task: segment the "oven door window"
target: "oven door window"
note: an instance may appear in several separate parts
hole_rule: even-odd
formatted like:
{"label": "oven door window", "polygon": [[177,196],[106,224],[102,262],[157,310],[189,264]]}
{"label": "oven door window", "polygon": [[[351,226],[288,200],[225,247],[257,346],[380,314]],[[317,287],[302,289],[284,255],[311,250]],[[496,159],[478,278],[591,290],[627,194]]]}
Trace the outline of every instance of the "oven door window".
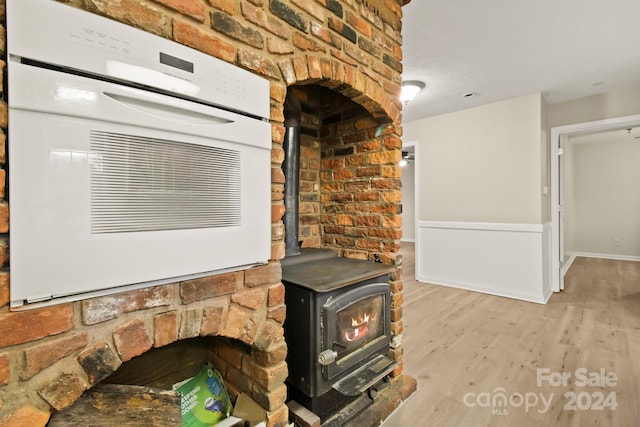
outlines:
{"label": "oven door window", "polygon": [[374,296],[362,299],[337,312],[336,317],[334,336],[335,340],[334,342],[339,359],[355,349],[362,347],[384,334],[383,320],[384,322],[384,299],[383,295],[376,295]]}

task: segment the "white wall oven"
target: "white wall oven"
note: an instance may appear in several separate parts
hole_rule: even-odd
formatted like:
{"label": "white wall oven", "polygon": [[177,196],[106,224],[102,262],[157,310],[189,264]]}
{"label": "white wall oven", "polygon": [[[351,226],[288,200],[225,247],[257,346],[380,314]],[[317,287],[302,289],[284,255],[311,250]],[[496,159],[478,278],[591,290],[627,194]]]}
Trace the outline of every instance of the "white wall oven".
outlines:
{"label": "white wall oven", "polygon": [[195,50],[99,16],[50,0],[7,0],[9,130],[9,167],[11,307],[30,307],[231,270],[267,262],[270,256],[270,162],[269,85],[265,79]]}

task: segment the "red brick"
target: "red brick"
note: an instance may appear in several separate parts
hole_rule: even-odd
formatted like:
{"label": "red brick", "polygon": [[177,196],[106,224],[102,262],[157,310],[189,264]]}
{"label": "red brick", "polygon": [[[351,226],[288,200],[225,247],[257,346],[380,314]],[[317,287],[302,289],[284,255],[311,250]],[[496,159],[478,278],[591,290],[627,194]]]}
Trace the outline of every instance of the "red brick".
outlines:
{"label": "red brick", "polygon": [[295,73],[296,81],[299,82],[306,82],[309,78],[309,72],[306,59],[303,57],[294,57],[292,60]]}
{"label": "red brick", "polygon": [[233,14],[235,7],[235,0],[208,0],[209,4],[215,8],[219,10],[221,10],[229,14]]}
{"label": "red brick", "polygon": [[[269,116],[272,121],[280,123],[284,123],[284,111],[283,104],[271,102],[270,105],[270,114]],[[280,182],[284,183],[285,178],[280,168],[272,168],[272,182]]]}
{"label": "red brick", "polygon": [[[335,33],[330,32],[328,28],[323,26],[320,24],[315,22],[311,22],[311,34],[316,37],[338,49],[342,49],[342,42]],[[335,75],[332,71],[332,76],[336,76]]]}
{"label": "red brick", "polygon": [[277,243],[272,243],[271,248],[271,252],[270,259],[274,261],[280,260],[284,258],[286,249],[285,244],[284,242],[275,242]]}
{"label": "red brick", "polygon": [[370,237],[378,238],[391,239],[400,239],[402,234],[402,230],[390,229],[371,229],[368,233]]}
{"label": "red brick", "polygon": [[371,38],[372,34],[372,29],[370,24],[364,19],[360,16],[352,12],[347,12],[347,22],[357,31],[369,38]]}
{"label": "red brick", "polygon": [[284,174],[281,168],[279,167],[276,168],[272,167],[271,174],[271,182],[273,183],[277,183],[284,184],[286,179]]}
{"label": "red brick", "polygon": [[356,176],[361,177],[375,177],[380,176],[381,171],[381,167],[379,166],[371,166],[367,167],[361,167],[356,169]]}
{"label": "red brick", "polygon": [[388,149],[401,149],[402,145],[402,141],[400,138],[396,137],[389,137],[385,138],[383,143],[385,148]]}
{"label": "red brick", "polygon": [[282,324],[273,320],[268,320],[263,322],[259,331],[255,339],[254,346],[259,349],[266,350],[284,340],[284,332]]}
{"label": "red brick", "polygon": [[279,408],[274,410],[267,413],[267,424],[269,427],[274,426],[283,426],[288,425],[289,417],[289,413],[287,405],[283,405]]}
{"label": "red brick", "polygon": [[5,197],[5,186],[6,176],[6,172],[4,169],[0,169],[0,199],[4,199]]}
{"label": "red brick", "polygon": [[268,293],[268,307],[274,307],[279,306],[284,304],[285,290],[284,286],[280,282],[280,284],[270,287]]}
{"label": "red brick", "polygon": [[0,422],[0,427],[45,427],[49,420],[51,414],[29,406],[25,406],[20,408],[12,414],[5,420]]}
{"label": "red brick", "polygon": [[400,178],[401,176],[401,167],[396,164],[394,165],[384,165],[382,166],[380,176],[387,178]]}
{"label": "red brick", "polygon": [[205,14],[205,8],[203,4],[199,2],[195,2],[192,0],[153,0],[155,1],[181,13],[181,14],[189,16],[199,21],[200,22],[204,22]]}
{"label": "red brick", "polygon": [[172,301],[171,285],[166,285],[141,289],[82,301],[82,313],[83,321],[86,325],[90,325],[103,322],[118,317],[122,314],[157,307],[170,305]]}
{"label": "red brick", "polygon": [[320,21],[325,21],[326,9],[321,6],[317,3],[306,0],[291,0],[292,3],[308,13]]}
{"label": "red brick", "polygon": [[318,79],[318,80],[322,78],[322,71],[319,58],[315,56],[308,56],[307,59],[309,74],[310,78],[313,79]]}
{"label": "red brick", "polygon": [[10,371],[9,358],[8,354],[0,354],[0,386],[8,384],[10,380]]}
{"label": "red brick", "polygon": [[282,275],[281,266],[279,262],[273,262],[266,265],[254,267],[247,270],[245,270],[245,287],[255,287],[267,284],[271,284],[280,282]]}
{"label": "red brick", "polygon": [[400,215],[392,215],[390,216],[385,216],[383,220],[383,227],[388,228],[401,228],[402,224],[402,216]]}
{"label": "red brick", "polygon": [[391,331],[394,335],[398,336],[402,334],[403,330],[403,325],[401,319],[400,321],[394,322],[392,322],[391,327]]}
{"label": "red brick", "polygon": [[91,385],[98,383],[109,376],[121,366],[122,362],[109,343],[103,341],[94,344],[82,352],[77,359],[84,371]]}
{"label": "red brick", "polygon": [[203,310],[199,308],[195,308],[182,313],[180,321],[179,339],[184,339],[196,337],[200,335],[202,327],[203,319]]}
{"label": "red brick", "polygon": [[393,202],[400,203],[402,199],[402,194],[400,190],[392,190],[394,191],[389,191],[381,192],[381,199],[385,202]]}
{"label": "red brick", "polygon": [[252,352],[253,356],[253,360],[258,364],[262,366],[272,366],[280,364],[286,360],[287,352],[287,344],[283,341],[274,346],[273,346],[267,350],[262,350],[254,349]]}
{"label": "red brick", "polygon": [[230,63],[233,63],[235,56],[235,50],[232,44],[212,34],[205,32],[190,24],[180,20],[174,20],[173,28],[174,40],[180,43]]}
{"label": "red brick", "polygon": [[292,36],[292,41],[294,46],[300,49],[309,51],[318,52],[318,51],[325,52],[326,48],[314,40],[298,32],[294,32]]}
{"label": "red brick", "polygon": [[201,329],[201,335],[206,336],[212,336],[219,335],[223,325],[224,316],[227,305],[227,302],[222,304],[212,305],[208,305],[204,308]]}
{"label": "red brick", "polygon": [[2,129],[0,129],[0,164],[4,164],[6,161],[6,135]]}
{"label": "red brick", "polygon": [[6,306],[9,302],[9,273],[5,271],[0,271],[0,308]]}
{"label": "red brick", "polygon": [[146,326],[142,320],[134,320],[117,328],[113,334],[114,343],[121,359],[125,362],[148,351],[153,345],[152,341],[147,331]]}
{"label": "red brick", "polygon": [[180,283],[180,294],[183,304],[189,304],[196,301],[216,297],[233,293],[242,287],[243,272],[232,272],[223,274],[211,276],[185,281]]}
{"label": "red brick", "polygon": [[239,349],[232,345],[221,342],[217,345],[217,354],[224,360],[232,366],[237,369],[241,369],[241,365],[243,354]]}
{"label": "red brick", "polygon": [[285,236],[285,229],[284,224],[280,222],[281,223],[272,224],[272,228],[271,226],[272,231],[271,236],[272,240],[283,240]]}
{"label": "red brick", "polygon": [[231,305],[229,309],[225,325],[221,332],[221,335],[232,338],[235,338],[251,344],[255,335],[257,327],[251,320],[252,311],[250,310],[244,309],[235,305]]}
{"label": "red brick", "polygon": [[[286,131],[285,127],[279,124],[273,123],[272,126],[272,141],[277,144],[282,145]],[[274,98],[273,89],[272,90],[272,98]]]}
{"label": "red brick", "polygon": [[391,318],[390,318],[392,322],[398,321],[403,318],[402,317],[403,311],[402,307],[398,308],[396,308],[391,310],[390,312],[391,314]]}
{"label": "red brick", "polygon": [[274,223],[282,220],[283,217],[286,211],[285,205],[283,204],[272,204],[271,209],[271,222]]}
{"label": "red brick", "polygon": [[21,379],[26,380],[62,359],[77,352],[87,346],[88,342],[88,333],[83,333],[60,339],[31,347],[24,351],[25,359],[24,368],[21,374]]}
{"label": "red brick", "polygon": [[272,319],[276,321],[281,324],[283,324],[286,318],[286,308],[285,306],[281,306],[273,309],[270,309],[268,313],[268,318]]}
{"label": "red brick", "polygon": [[2,202],[1,204],[0,202],[0,233],[5,233],[9,231],[9,207],[7,203],[6,202]]}
{"label": "red brick", "polygon": [[346,226],[350,226],[354,225],[354,221],[352,216],[350,215],[336,215],[334,223],[337,225]]}
{"label": "red brick", "polygon": [[56,306],[19,312],[7,312],[0,314],[0,348],[16,345],[36,340],[44,337],[58,334],[70,330],[73,325],[73,308],[71,304],[63,304]]}
{"label": "red brick", "polygon": [[177,311],[171,311],[169,312],[161,313],[154,316],[154,347],[161,347],[169,344],[177,340]]}
{"label": "red brick", "polygon": [[[370,57],[367,53],[360,48],[346,43],[343,49],[346,54],[361,64],[367,66],[371,63]],[[360,88],[361,92],[375,99],[371,94],[365,91],[364,88]]]}
{"label": "red brick", "polygon": [[259,75],[275,79],[279,79],[281,75],[280,71],[276,64],[268,57],[256,52],[255,52],[240,48],[237,53],[237,64]]}
{"label": "red brick", "polygon": [[[7,129],[8,121],[8,105],[5,101],[1,100],[0,101],[0,128],[5,129]],[[2,29],[2,32],[4,36],[4,29]]]}
{"label": "red brick", "polygon": [[171,28],[170,19],[156,8],[140,2],[139,0],[122,0],[115,2],[111,0],[91,0],[85,2],[87,10],[107,16],[124,23],[164,37],[169,39],[171,32]]}
{"label": "red brick", "polygon": [[333,69],[332,68],[331,61],[327,58],[321,58],[320,61],[321,70],[322,78],[327,79],[331,79],[332,77],[332,73]]}
{"label": "red brick", "polygon": [[283,405],[287,398],[287,388],[285,384],[277,386],[272,390],[268,391],[254,384],[252,392],[253,399],[264,408],[268,410],[273,410],[277,409]]}
{"label": "red brick", "polygon": [[83,378],[75,373],[62,373],[56,378],[48,383],[38,391],[39,395],[58,411],[62,411],[68,407],[79,398],[86,389],[87,385]]}
{"label": "red brick", "polygon": [[228,14],[215,11],[211,13],[211,21],[210,25],[212,29],[247,45],[258,49],[262,49],[264,45],[264,38],[260,31],[250,26],[246,26],[243,22]]}
{"label": "red brick", "polygon": [[263,289],[258,288],[256,289],[252,289],[236,293],[231,296],[231,301],[240,305],[244,307],[249,308],[255,310],[263,306],[266,299],[266,295]]}
{"label": "red brick", "polygon": [[287,59],[279,62],[278,61],[278,65],[280,69],[285,82],[288,85],[293,85],[296,81],[296,76],[294,67],[291,59]]}
{"label": "red brick", "polygon": [[399,179],[385,178],[387,179],[382,179],[377,179],[371,180],[371,185],[372,189],[384,190],[389,189],[401,189],[401,180]]}
{"label": "red brick", "polygon": [[242,15],[250,22],[258,26],[267,30],[285,41],[287,40],[290,32],[291,31],[281,24],[281,22],[272,16],[266,14],[264,10],[260,7],[255,6],[242,1],[241,6]]}
{"label": "red brick", "polygon": [[290,44],[283,40],[278,39],[271,37],[267,37],[267,48],[268,52],[273,54],[282,55],[293,53],[294,49]]}
{"label": "red brick", "polygon": [[[279,81],[269,81],[270,89],[270,95],[272,100],[279,103],[284,103],[286,96],[288,88],[283,82]],[[284,136],[284,127],[280,124],[272,123],[272,128],[275,129],[282,127],[283,128],[282,133]],[[279,143],[281,144],[283,139],[273,139],[273,142]]]}
{"label": "red brick", "polygon": [[242,368],[242,372],[246,375],[254,379],[256,383],[260,385],[267,390],[271,390],[283,383],[288,374],[287,364],[283,362],[272,366],[267,367],[256,364],[253,360],[248,359],[244,361]]}

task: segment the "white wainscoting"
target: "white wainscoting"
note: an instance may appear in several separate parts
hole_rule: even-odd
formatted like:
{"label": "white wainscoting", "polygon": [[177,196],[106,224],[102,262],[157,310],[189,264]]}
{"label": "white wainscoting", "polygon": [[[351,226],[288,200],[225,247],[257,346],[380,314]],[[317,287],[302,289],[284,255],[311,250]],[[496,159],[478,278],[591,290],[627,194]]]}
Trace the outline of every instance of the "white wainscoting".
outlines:
{"label": "white wainscoting", "polygon": [[416,249],[416,277],[418,281],[470,290],[539,303],[546,303],[551,294],[549,267],[545,258],[548,254],[550,226],[541,224],[475,223],[459,222],[419,221]]}

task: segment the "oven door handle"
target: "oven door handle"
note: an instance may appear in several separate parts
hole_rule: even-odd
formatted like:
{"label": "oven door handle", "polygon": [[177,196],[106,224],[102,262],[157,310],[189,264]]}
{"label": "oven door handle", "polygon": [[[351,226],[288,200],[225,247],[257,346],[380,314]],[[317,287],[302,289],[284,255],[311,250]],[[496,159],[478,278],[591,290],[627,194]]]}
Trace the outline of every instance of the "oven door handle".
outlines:
{"label": "oven door handle", "polygon": [[112,92],[102,91],[103,95],[121,105],[160,120],[165,120],[187,125],[214,126],[235,123],[230,119],[222,117],[218,114],[221,111],[214,108],[184,100],[165,96],[159,94],[136,91],[129,94],[120,94]]}

